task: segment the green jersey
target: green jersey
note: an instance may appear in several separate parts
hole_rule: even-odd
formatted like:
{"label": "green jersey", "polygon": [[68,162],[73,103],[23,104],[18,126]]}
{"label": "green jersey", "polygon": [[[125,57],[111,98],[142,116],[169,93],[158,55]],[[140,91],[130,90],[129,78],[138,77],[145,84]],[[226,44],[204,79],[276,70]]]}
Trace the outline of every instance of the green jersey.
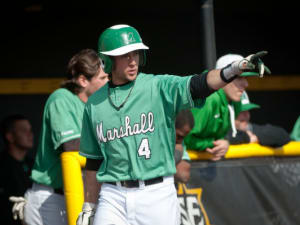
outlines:
{"label": "green jersey", "polygon": [[41,130],[35,163],[32,172],[31,177],[35,182],[53,187],[54,188],[62,188],[62,172],[60,160],[60,154],[62,151],[61,144],[74,139],[80,138],[82,122],[82,118],[85,104],[80,100],[78,96],[66,89],[62,88],[52,93],[49,97],[44,108],[44,110]]}
{"label": "green jersey", "polygon": [[207,98],[205,107],[200,109],[194,108],[191,110],[193,114],[194,118],[195,124],[193,128],[190,132],[184,139],[186,145],[188,150],[194,150],[203,151],[207,149],[205,148],[210,148],[214,147],[213,142],[218,139],[224,139],[227,133],[231,126],[230,121],[230,115],[228,107],[229,102],[223,89],[220,89]]}
{"label": "green jersey", "polygon": [[293,129],[290,136],[292,140],[296,141],[300,141],[300,115],[294,125]]}
{"label": "green jersey", "polygon": [[[110,182],[124,180],[145,180],[160,176],[166,176],[174,174],[176,171],[174,160],[175,138],[175,121],[176,115],[181,109],[194,107],[196,105],[201,107],[206,100],[200,99],[194,102],[191,97],[190,90],[190,84],[191,76],[184,77],[169,75],[156,75],[140,73],[134,81],[121,86],[113,87],[108,83],[96,92],[89,99],[84,110],[82,133],[80,145],[80,154],[88,158],[95,159],[104,159],[97,173],[97,180],[100,182]],[[120,105],[123,104],[123,107],[115,107]]]}

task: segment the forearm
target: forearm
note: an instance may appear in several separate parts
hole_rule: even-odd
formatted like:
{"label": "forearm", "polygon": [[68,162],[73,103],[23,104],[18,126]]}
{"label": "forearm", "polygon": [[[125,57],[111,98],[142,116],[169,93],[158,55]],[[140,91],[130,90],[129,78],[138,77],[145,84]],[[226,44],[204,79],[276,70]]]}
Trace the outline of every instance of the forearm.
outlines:
{"label": "forearm", "polygon": [[175,161],[176,166],[181,160],[183,155],[183,149],[182,144],[176,144],[175,147],[174,155]]}
{"label": "forearm", "polygon": [[232,75],[232,77],[230,77],[231,70],[230,72],[225,73],[227,77],[226,79],[224,76],[224,69],[228,69],[226,68],[225,68],[221,70],[218,69],[212,70],[207,73],[202,74],[193,76],[191,80],[190,87],[191,94],[193,99],[203,98],[207,97],[214,92],[219,89],[223,87],[228,83],[232,81],[237,75]]}
{"label": "forearm", "polygon": [[85,191],[84,192],[85,202],[96,203],[98,198],[99,193],[101,186],[101,184],[97,181],[96,176],[98,170],[101,165],[103,160],[87,159],[86,165],[85,170],[86,168],[86,174],[84,182]]}
{"label": "forearm", "polygon": [[84,182],[84,199],[85,197],[84,203],[82,206],[82,210],[77,219],[76,224],[79,225],[86,225],[93,224],[94,214],[95,216],[96,206],[97,202],[101,186],[101,185],[96,179],[96,175],[97,171],[96,166],[98,169],[98,164],[99,160],[94,160],[88,159],[87,161]]}
{"label": "forearm", "polygon": [[190,87],[191,95],[193,99],[193,100],[201,98],[205,98],[207,97],[214,92],[215,92],[215,90],[209,87],[207,81],[207,77],[208,73],[203,73],[205,74],[195,75],[191,78]]}
{"label": "forearm", "polygon": [[209,71],[209,73],[207,75],[207,83],[210,88],[214,90],[217,90],[223,87],[227,84],[223,79],[222,81],[221,74],[221,70],[217,69],[216,69]]}
{"label": "forearm", "polygon": [[86,170],[84,185],[84,194],[85,202],[88,202],[96,204],[97,202],[101,186],[101,185],[96,179],[96,175],[97,171],[91,170]]}
{"label": "forearm", "polygon": [[191,167],[190,163],[184,160],[182,160],[177,164],[176,169],[175,180],[176,182],[180,182],[187,183],[190,177],[190,167]]}

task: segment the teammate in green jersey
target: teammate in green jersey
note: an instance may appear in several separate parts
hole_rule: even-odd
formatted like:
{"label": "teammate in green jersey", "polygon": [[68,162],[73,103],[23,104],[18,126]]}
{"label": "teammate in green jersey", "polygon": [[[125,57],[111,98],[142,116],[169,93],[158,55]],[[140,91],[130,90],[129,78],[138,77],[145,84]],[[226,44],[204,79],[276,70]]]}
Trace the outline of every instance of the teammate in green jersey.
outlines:
{"label": "teammate in green jersey", "polygon": [[[179,224],[179,208],[174,181],[174,175],[176,171],[174,159],[175,139],[175,119],[178,112],[183,109],[203,106],[205,98],[234,79],[245,70],[259,70],[262,76],[264,72],[264,66],[260,58],[265,52],[258,53],[247,58],[233,63],[220,70],[213,70],[201,75],[194,75],[182,77],[173,75],[159,75],[147,74],[139,72],[139,66],[144,65],[146,61],[145,51],[148,47],[143,42],[136,29],[127,25],[115,25],[105,30],[100,36],[98,44],[98,52],[105,65],[104,71],[110,74],[112,80],[90,97],[86,105],[83,118],[82,133],[80,145],[80,155],[87,157],[85,184],[85,202],[82,211],[77,220],[77,224],[86,225],[94,218],[93,225],[100,225],[116,224],[121,225],[154,225]],[[100,182],[102,183],[100,196],[98,200],[100,187]]]}
{"label": "teammate in green jersey", "polygon": [[27,202],[25,206],[25,222],[29,225],[63,225],[67,224],[65,201],[63,193],[62,164],[59,156],[64,152],[78,151],[79,147],[81,132],[82,118],[85,104],[89,96],[107,82],[108,76],[101,67],[101,60],[95,51],[90,49],[84,49],[72,57],[68,65],[68,78],[60,88],[53,92],[49,97],[45,105],[40,136],[37,153],[31,176],[33,183],[33,187],[26,191],[25,198]]}
{"label": "teammate in green jersey", "polygon": [[[236,131],[234,123],[235,121],[235,106],[234,102],[239,102],[244,91],[248,85],[247,76],[259,76],[259,73],[253,73],[245,72],[233,81],[210,96],[207,99],[205,107],[200,109],[194,108],[191,110],[194,116],[195,124],[190,133],[185,137],[184,142],[189,150],[206,151],[212,154],[212,160],[215,161],[219,160],[225,155],[228,150],[229,146],[228,140],[225,140],[225,136],[232,126],[233,131],[233,135],[235,135]],[[235,61],[244,59],[241,55],[233,54],[226,54],[218,59],[216,63],[216,68],[220,69],[229,64]]]}

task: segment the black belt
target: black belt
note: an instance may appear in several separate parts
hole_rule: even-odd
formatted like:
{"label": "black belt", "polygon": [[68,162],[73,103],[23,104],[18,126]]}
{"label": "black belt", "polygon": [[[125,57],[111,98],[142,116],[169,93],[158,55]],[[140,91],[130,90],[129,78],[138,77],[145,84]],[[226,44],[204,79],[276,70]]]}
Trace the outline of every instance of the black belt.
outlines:
{"label": "black belt", "polygon": [[[139,186],[139,180],[127,180],[125,181],[120,181],[121,186],[129,188],[138,188]],[[145,186],[146,186],[159,183],[163,182],[163,177],[155,177],[157,178],[153,178],[148,180],[144,180]],[[112,185],[117,185],[117,182],[105,182]]]}
{"label": "black belt", "polygon": [[57,189],[54,189],[54,193],[62,195],[64,195],[64,193],[63,189],[59,188],[55,188]]}

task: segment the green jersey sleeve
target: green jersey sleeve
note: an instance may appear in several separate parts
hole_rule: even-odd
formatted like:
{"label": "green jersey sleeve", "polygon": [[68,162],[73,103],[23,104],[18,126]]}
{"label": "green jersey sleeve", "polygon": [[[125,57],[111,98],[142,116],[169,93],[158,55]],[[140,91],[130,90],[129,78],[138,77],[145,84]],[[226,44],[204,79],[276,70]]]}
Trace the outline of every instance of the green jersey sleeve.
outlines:
{"label": "green jersey sleeve", "polygon": [[175,114],[176,115],[179,111],[183,109],[195,107],[199,107],[199,108],[203,106],[205,102],[205,98],[201,99],[197,99],[194,101],[191,96],[190,90],[190,86],[191,76],[182,77],[174,75],[162,75],[159,80],[160,82],[160,89],[163,93],[163,97],[166,104],[168,108],[172,109]]}
{"label": "green jersey sleeve", "polygon": [[96,159],[102,159],[103,157],[100,150],[99,144],[98,144],[96,135],[95,135],[89,112],[89,105],[86,105],[83,116],[82,128],[80,144],[80,150],[79,154],[87,158]]}
{"label": "green jersey sleeve", "polygon": [[78,116],[74,110],[72,110],[74,107],[71,102],[64,98],[56,98],[55,101],[50,102],[48,106],[46,114],[47,120],[50,124],[51,130],[50,137],[54,145],[54,149],[58,149],[60,145],[66,142],[80,137],[80,132],[81,126],[79,123],[80,119],[77,118]]}

